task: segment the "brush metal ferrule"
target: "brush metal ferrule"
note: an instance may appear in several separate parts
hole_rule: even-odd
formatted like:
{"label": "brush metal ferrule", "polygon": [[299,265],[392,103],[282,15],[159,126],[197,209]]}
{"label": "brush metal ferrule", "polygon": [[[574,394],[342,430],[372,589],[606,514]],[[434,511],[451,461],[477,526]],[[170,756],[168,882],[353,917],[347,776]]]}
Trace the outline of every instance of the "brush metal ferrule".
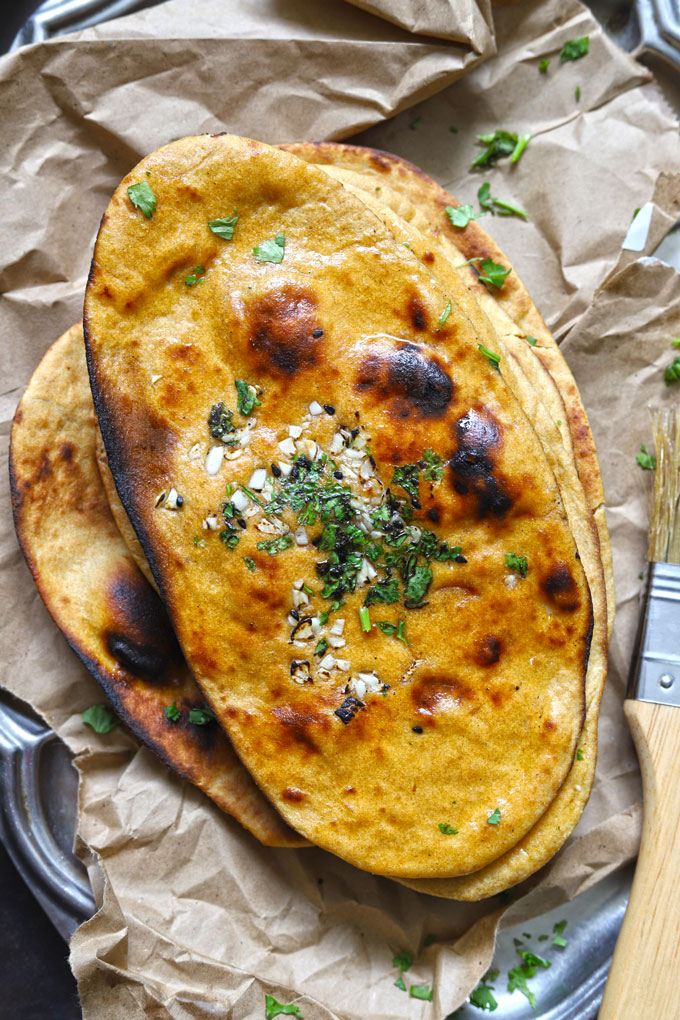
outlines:
{"label": "brush metal ferrule", "polygon": [[627,697],[634,700],[673,705],[680,708],[680,564],[661,562],[649,564],[649,569],[644,611],[641,622],[636,653],[633,659],[628,688]]}

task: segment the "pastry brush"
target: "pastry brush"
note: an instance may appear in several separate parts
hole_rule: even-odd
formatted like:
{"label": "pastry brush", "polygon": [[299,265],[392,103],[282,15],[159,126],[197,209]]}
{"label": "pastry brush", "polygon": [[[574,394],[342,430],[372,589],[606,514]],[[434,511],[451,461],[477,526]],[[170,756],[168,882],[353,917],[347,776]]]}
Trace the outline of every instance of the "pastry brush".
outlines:
{"label": "pastry brush", "polygon": [[643,790],[643,822],[641,846],[627,910],[618,939],[598,1020],[669,1020],[680,1017],[680,410],[675,407],[652,414],[657,463],[650,506],[648,570],[643,612],[624,710],[639,757]]}

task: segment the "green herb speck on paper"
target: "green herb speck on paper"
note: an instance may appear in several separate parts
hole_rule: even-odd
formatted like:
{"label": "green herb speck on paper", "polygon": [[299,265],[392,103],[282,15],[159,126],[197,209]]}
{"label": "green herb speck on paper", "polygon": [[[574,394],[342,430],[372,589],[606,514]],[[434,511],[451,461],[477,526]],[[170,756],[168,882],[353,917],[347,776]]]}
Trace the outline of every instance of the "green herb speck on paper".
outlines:
{"label": "green herb speck on paper", "polygon": [[164,713],[169,722],[177,722],[181,717],[181,710],[178,708],[176,700],[170,705],[164,706]]}
{"label": "green herb speck on paper", "polygon": [[232,241],[239,216],[235,208],[231,217],[218,218],[208,221],[208,226],[211,232],[225,241]]}
{"label": "green herb speck on paper", "polygon": [[147,219],[151,219],[156,209],[157,201],[155,194],[148,181],[144,181],[131,185],[127,189],[127,193],[134,207],[140,210]]}
{"label": "green herb speck on paper", "polygon": [[570,40],[565,43],[560,53],[560,63],[563,63],[579,59],[587,55],[589,50],[589,36]]}
{"label": "green herb speck on paper", "polygon": [[671,364],[666,367],[664,373],[664,380],[667,386],[672,385],[680,380],[680,356],[677,356]]}
{"label": "green herb speck on paper", "polygon": [[424,948],[428,947],[437,941],[437,937],[434,933],[430,933],[425,936],[423,943]]}
{"label": "green herb speck on paper", "polygon": [[394,986],[403,991],[406,992],[407,989],[402,976],[401,975],[393,982]]}
{"label": "green herb speck on paper", "polygon": [[206,725],[214,721],[215,717],[214,712],[207,706],[200,708],[191,708],[189,714],[189,722],[195,725]]}
{"label": "green herb speck on paper", "polygon": [[510,157],[511,164],[516,164],[520,159],[532,137],[531,133],[526,133],[519,137],[516,145]]}
{"label": "green herb speck on paper", "polygon": [[453,826],[448,823],[440,822],[438,825],[439,831],[444,835],[448,836],[458,834],[459,830]]}
{"label": "green herb speck on paper", "polygon": [[266,1020],[272,1020],[279,1015],[291,1015],[296,1017],[300,1020],[303,1020],[303,1014],[298,1006],[291,1004],[284,1004],[278,1001],[274,996],[267,994],[265,998],[265,1014]]}
{"label": "green herb speck on paper", "polygon": [[507,553],[505,559],[507,568],[519,574],[522,578],[526,578],[528,570],[528,558],[525,556],[519,556],[513,553]]}
{"label": "green herb speck on paper", "polygon": [[411,998],[427,1001],[432,1001],[433,997],[433,991],[426,986],[420,985],[411,985],[409,989],[409,994]]}
{"label": "green herb speck on paper", "polygon": [[495,132],[479,135],[477,139],[478,143],[484,147],[472,163],[470,169],[475,169],[480,167],[493,166],[500,158],[512,155],[518,143],[518,138],[517,134],[503,130],[496,130]]}
{"label": "green herb speck on paper", "polygon": [[84,724],[88,725],[97,733],[103,735],[107,734],[115,729],[119,724],[119,720],[111,708],[105,704],[97,704],[88,708],[82,712],[81,718]]}
{"label": "green herb speck on paper", "polygon": [[248,383],[243,380],[235,379],[234,385],[237,391],[238,399],[238,410],[240,414],[246,417],[250,416],[255,406],[261,406],[261,402],[257,397],[256,393],[253,393],[251,388]]}
{"label": "green herb speck on paper", "polygon": [[283,261],[285,249],[285,237],[283,233],[277,233],[274,239],[269,239],[254,247],[253,254],[256,260],[262,263],[270,263],[279,264]]}
{"label": "green herb speck on paper", "polygon": [[529,218],[526,212],[513,204],[504,200],[500,200],[490,195],[490,182],[484,182],[477,191],[478,199],[481,208],[489,212],[493,215],[497,214],[503,216],[516,216],[526,221]]}
{"label": "green herb speck on paper", "polygon": [[538,68],[539,72],[544,74],[547,73],[550,63],[550,59],[545,58],[540,61]]}
{"label": "green herb speck on paper", "polygon": [[403,972],[407,971],[413,963],[413,957],[406,951],[401,951],[392,958],[392,966],[397,968]]}
{"label": "green herb speck on paper", "polygon": [[581,87],[577,86],[575,90],[575,98],[576,102],[580,102],[581,96]]}
{"label": "green herb speck on paper", "polygon": [[453,125],[451,125],[449,129],[450,133],[457,134],[459,130],[457,126]]}
{"label": "green herb speck on paper", "polygon": [[655,455],[647,452],[645,443],[641,443],[641,452],[636,455],[636,463],[644,470],[655,470],[657,466],[657,459]]}
{"label": "green herb speck on paper", "polygon": [[679,348],[680,346],[680,337],[676,338],[671,341],[671,347],[674,348]]}
{"label": "green herb speck on paper", "polygon": [[448,204],[445,208],[445,212],[454,227],[461,228],[467,227],[470,222],[478,217],[475,213],[472,205],[467,204],[454,207]]}
{"label": "green herb speck on paper", "polygon": [[492,813],[487,817],[487,823],[490,825],[499,825],[501,818],[501,814],[500,810],[497,806]]}
{"label": "green herb speck on paper", "polygon": [[418,116],[411,122],[410,127],[411,130],[417,130],[419,124],[422,118]]}

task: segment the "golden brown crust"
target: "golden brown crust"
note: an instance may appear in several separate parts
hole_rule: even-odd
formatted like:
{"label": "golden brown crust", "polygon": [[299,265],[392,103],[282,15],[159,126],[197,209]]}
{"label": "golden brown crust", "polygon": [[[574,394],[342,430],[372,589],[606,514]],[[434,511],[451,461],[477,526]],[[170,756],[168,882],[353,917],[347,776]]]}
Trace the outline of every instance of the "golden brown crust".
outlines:
{"label": "golden brown crust", "polygon": [[[501,377],[479,355],[475,330],[463,309],[454,303],[445,326],[436,326],[447,299],[439,285],[372,213],[319,171],[255,142],[225,136],[184,140],[148,157],[117,189],[99,233],[86,302],[86,334],[98,415],[119,494],[150,559],[191,667],[251,771],[286,818],[314,841],[370,871],[408,876],[457,874],[481,867],[515,844],[550,804],[568,771],[581,727],[585,662],[590,639],[591,609],[588,588],[546,455]],[[255,529],[243,531],[236,557],[212,540],[198,557],[189,544],[227,482],[246,483],[253,467],[272,462],[287,422],[296,422],[316,395],[337,409],[336,422],[349,422],[358,411],[383,481],[390,483],[393,465],[413,461],[429,446],[451,466],[422,508],[436,513],[438,537],[462,543],[468,561],[454,579],[450,565],[435,563],[427,610],[408,614],[412,652],[374,632],[364,641],[358,626],[358,595],[344,595],[351,668],[365,669],[368,655],[391,686],[387,698],[371,698],[348,727],[334,717],[346,694],[340,684],[293,685],[286,609],[293,578],[313,576],[315,557],[295,546],[278,558],[259,554]],[[247,452],[213,481],[188,452],[207,443],[206,416],[211,406],[231,393],[235,376],[265,387]],[[125,190],[148,171],[159,200],[152,223],[133,211]],[[286,259],[279,268],[254,262],[252,248],[285,228]],[[514,598],[506,583],[505,553],[527,551],[533,566]],[[226,206],[239,209],[239,228],[226,249],[205,227]],[[154,508],[155,494],[171,484],[185,497],[181,514]],[[454,783],[460,838],[443,840],[439,825],[449,808]],[[195,293],[180,285],[187,264],[207,266],[205,282]],[[427,745],[412,741],[409,725],[414,716],[427,722]],[[453,625],[458,657],[452,664],[449,643],[436,638]],[[503,825],[485,825],[485,815],[502,801]],[[335,426],[319,421],[317,439],[327,444]],[[241,553],[255,560],[256,573],[244,572]]]}
{"label": "golden brown crust", "polygon": [[[233,752],[216,723],[200,726],[188,723],[189,710],[205,704],[185,664],[163,605],[133,562],[110,513],[96,463],[96,422],[88,382],[81,325],[76,325],[63,335],[47,352],[33,376],[17,410],[11,432],[10,465],[14,518],[19,541],[44,603],[77,655],[96,679],[123,722],[171,768],[203,790],[223,810],[235,817],[263,843],[278,846],[304,846],[304,841],[286,825],[261,794]],[[182,712],[179,722],[168,721],[162,708],[175,702]]]}

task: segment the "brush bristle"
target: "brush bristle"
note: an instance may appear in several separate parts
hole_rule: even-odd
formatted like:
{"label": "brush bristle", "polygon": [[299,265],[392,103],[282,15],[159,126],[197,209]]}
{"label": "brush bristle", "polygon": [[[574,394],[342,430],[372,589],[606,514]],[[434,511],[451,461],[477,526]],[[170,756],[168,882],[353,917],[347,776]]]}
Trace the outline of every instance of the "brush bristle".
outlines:
{"label": "brush bristle", "polygon": [[657,465],[654,474],[654,485],[651,499],[648,558],[652,562],[680,563],[680,407],[675,406],[652,412],[652,422],[656,451]]}

